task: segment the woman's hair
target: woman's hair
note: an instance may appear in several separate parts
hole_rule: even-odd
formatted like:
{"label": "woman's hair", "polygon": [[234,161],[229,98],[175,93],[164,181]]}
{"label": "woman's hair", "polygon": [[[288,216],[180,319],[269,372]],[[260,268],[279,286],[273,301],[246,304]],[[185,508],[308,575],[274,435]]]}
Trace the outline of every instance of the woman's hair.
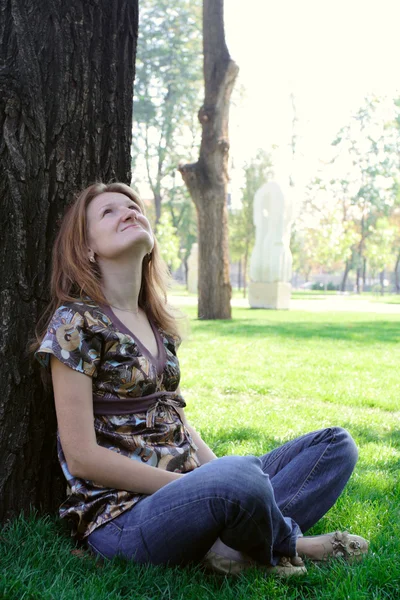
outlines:
{"label": "woman's hair", "polygon": [[[65,214],[53,248],[51,281],[50,286],[51,300],[39,322],[36,331],[37,343],[32,345],[31,350],[37,349],[47,329],[48,324],[55,310],[65,302],[72,302],[87,296],[93,301],[100,304],[108,304],[101,288],[101,276],[98,264],[89,262],[88,255],[87,208],[91,201],[100,194],[107,192],[117,192],[125,195],[138,205],[143,213],[145,212],[143,203],[139,197],[128,185],[118,182],[107,184],[98,182],[93,184],[81,192]],[[142,280],[138,301],[139,305],[155,323],[168,333],[180,338],[176,320],[167,302],[167,287],[170,277],[168,269],[160,254],[157,242],[155,239],[152,252],[143,259],[142,270]]]}

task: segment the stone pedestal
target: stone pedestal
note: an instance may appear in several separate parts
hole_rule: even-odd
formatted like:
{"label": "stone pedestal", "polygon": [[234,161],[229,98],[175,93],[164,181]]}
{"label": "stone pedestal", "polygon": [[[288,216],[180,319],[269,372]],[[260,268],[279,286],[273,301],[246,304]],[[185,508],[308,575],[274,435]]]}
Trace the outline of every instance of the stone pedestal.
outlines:
{"label": "stone pedestal", "polygon": [[279,309],[289,309],[291,293],[291,284],[286,282],[276,282],[272,283],[258,282],[249,282],[248,295],[249,303],[252,308]]}

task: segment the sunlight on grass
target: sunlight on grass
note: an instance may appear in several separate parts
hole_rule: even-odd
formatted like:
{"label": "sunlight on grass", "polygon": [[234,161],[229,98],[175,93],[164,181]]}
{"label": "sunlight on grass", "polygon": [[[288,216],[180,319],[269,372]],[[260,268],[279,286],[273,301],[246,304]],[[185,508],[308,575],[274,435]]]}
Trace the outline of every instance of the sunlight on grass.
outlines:
{"label": "sunlight on grass", "polygon": [[399,333],[400,315],[346,312],[255,311],[243,308],[234,308],[232,321],[197,321],[195,305],[184,307],[191,319],[190,330],[179,351],[182,370],[181,388],[187,402],[187,416],[218,455],[237,454],[262,454],[292,438],[312,430],[335,425],[348,428],[359,446],[359,463],[345,491],[337,503],[313,529],[313,533],[343,529],[363,535],[371,541],[371,552],[365,561],[351,567],[339,561],[326,565],[309,565],[306,578],[288,582],[265,578],[255,570],[235,580],[203,574],[199,568],[175,569],[138,566],[117,561],[102,566],[89,557],[82,559],[71,554],[72,545],[60,523],[51,519],[17,519],[3,531],[0,540],[1,557],[0,596],[9,599],[105,600],[122,598],[188,600],[257,600],[264,599],[395,600],[399,599],[400,571],[398,557],[400,553],[400,427],[398,366],[400,362]]}

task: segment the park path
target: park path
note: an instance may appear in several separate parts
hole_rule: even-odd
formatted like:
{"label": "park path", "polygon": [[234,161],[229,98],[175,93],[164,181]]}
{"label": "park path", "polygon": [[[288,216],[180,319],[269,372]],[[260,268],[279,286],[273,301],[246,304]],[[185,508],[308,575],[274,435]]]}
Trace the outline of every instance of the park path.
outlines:
{"label": "park path", "polygon": [[[400,304],[385,303],[384,301],[374,301],[354,296],[344,296],[338,295],[321,296],[301,299],[295,298],[291,298],[290,310],[297,310],[309,312],[348,312],[367,313],[390,314],[400,314]],[[171,295],[169,299],[172,305],[181,306],[193,306],[197,305],[197,297],[193,296],[187,296]],[[232,307],[249,308],[248,299],[235,298],[231,300]]]}

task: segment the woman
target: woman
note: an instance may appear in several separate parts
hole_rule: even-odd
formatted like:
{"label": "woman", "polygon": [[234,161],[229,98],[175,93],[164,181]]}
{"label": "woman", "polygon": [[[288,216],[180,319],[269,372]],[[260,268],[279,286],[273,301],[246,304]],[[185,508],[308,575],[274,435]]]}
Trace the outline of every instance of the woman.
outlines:
{"label": "woman", "polygon": [[356,446],[348,433],[339,427],[318,431],[294,440],[260,458],[231,456],[218,458],[185,419],[185,403],[179,391],[179,366],[176,354],[179,338],[176,322],[166,303],[166,270],[158,251],[157,244],[140,199],[127,185],[96,183],[82,192],[63,220],[53,253],[52,298],[39,339],[38,359],[51,368],[58,424],[58,454],[70,491],[59,513],[73,521],[73,535],[85,541],[94,552],[108,559],[118,555],[139,563],[178,564],[201,561],[217,570],[234,573],[252,564],[283,574],[300,574],[306,570],[300,557],[321,560],[337,555],[353,558],[367,552],[368,544],[361,537],[338,533],[304,538],[301,534],[315,524],[335,502],[353,471],[357,458]]}

